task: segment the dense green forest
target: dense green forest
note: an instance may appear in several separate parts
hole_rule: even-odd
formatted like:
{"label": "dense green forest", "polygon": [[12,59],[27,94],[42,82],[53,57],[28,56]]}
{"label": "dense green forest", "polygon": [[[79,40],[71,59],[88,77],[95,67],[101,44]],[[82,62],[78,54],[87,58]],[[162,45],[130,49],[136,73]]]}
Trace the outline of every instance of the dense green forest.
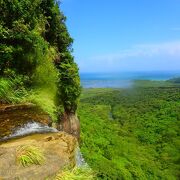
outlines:
{"label": "dense green forest", "polygon": [[76,112],[78,98],[80,94],[80,81],[77,66],[72,55],[72,46],[73,40],[69,34],[65,23],[66,18],[60,10],[58,1],[52,0],[0,0],[0,10],[1,14],[0,19],[0,99],[1,103],[13,103],[32,102],[38,105],[51,116],[55,122],[58,118],[58,114],[63,111],[72,112]]}
{"label": "dense green forest", "polygon": [[180,88],[176,86],[172,87],[157,87],[157,83],[153,88],[152,83],[148,88],[147,85],[128,89],[84,89],[81,97],[81,101],[79,109],[79,113],[81,122],[81,135],[82,139],[81,144],[81,149],[86,160],[96,173],[99,179],[149,179],[167,179],[169,180],[178,179],[180,175],[179,173],[180,145],[179,137],[180,103]]}

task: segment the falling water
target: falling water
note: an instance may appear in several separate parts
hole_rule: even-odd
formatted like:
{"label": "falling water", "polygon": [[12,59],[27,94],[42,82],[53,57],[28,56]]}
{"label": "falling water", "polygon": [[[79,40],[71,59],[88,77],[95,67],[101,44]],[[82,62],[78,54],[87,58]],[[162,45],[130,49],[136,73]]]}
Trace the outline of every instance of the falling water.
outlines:
{"label": "falling water", "polygon": [[52,127],[50,127],[46,125],[36,122],[32,121],[33,122],[27,122],[29,123],[25,124],[21,127],[17,128],[8,136],[3,137],[2,140],[5,140],[13,138],[27,135],[37,133],[43,133],[54,132],[58,132],[58,130]]}
{"label": "falling water", "polygon": [[87,166],[88,168],[88,165],[85,161],[79,147],[79,145],[76,150],[76,156],[75,154],[76,160],[76,166],[78,167]]}

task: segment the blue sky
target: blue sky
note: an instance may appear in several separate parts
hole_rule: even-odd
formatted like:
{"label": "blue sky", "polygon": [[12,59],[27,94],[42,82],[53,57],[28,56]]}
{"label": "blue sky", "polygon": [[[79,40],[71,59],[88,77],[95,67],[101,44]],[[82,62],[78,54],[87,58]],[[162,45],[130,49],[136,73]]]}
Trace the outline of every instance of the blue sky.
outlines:
{"label": "blue sky", "polygon": [[62,10],[67,17],[67,24],[69,32],[74,39],[74,44],[73,44],[75,60],[78,64],[81,72],[110,72],[133,71],[166,71],[164,70],[172,71],[176,70],[180,71],[180,0],[102,0],[62,0],[61,7]]}

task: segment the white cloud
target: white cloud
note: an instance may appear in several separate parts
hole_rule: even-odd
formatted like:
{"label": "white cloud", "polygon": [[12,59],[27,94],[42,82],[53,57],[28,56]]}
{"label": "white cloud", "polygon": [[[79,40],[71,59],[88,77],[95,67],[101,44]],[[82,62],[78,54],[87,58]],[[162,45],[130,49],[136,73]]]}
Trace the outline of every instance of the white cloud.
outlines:
{"label": "white cloud", "polygon": [[[135,45],[131,48],[124,50],[120,50],[120,51],[116,53],[100,55],[87,58],[79,59],[78,62],[77,62],[82,72],[112,72],[117,71],[144,70],[180,70],[180,41],[175,41],[177,42],[156,43],[152,44],[141,44]],[[83,60],[86,59],[85,61]]]}
{"label": "white cloud", "polygon": [[171,42],[152,44],[140,44],[136,45],[129,49],[125,50],[120,50],[119,52],[111,54],[100,55],[89,58],[98,61],[105,60],[108,62],[120,60],[130,58],[144,57],[142,58],[148,57],[152,57],[161,56],[165,57],[166,56],[176,58],[180,58],[180,41],[175,41],[177,42]]}

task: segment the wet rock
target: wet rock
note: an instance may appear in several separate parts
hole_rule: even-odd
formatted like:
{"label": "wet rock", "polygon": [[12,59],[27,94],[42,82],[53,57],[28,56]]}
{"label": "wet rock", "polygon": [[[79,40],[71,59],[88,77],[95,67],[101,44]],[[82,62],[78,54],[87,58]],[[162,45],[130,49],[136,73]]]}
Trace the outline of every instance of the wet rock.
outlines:
{"label": "wet rock", "polygon": [[37,106],[31,103],[26,103],[28,104],[9,105],[4,105],[0,104],[0,139],[5,136],[7,136],[11,134],[15,129],[15,128],[20,127],[27,123],[32,121],[39,122],[46,125],[51,124],[51,120],[48,114],[39,109]]}

